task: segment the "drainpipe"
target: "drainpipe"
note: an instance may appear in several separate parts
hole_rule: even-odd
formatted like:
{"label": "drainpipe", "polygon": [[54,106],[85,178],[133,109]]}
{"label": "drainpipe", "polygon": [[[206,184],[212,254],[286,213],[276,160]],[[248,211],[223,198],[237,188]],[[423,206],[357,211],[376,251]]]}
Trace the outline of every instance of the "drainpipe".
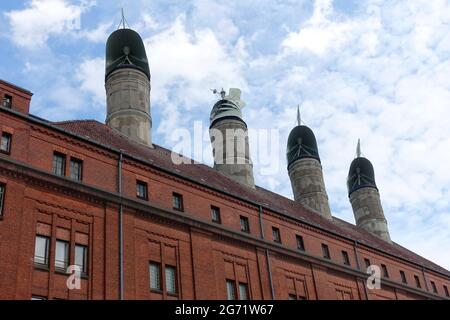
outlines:
{"label": "drainpipe", "polygon": [[119,240],[119,300],[124,300],[124,285],[123,256],[123,216],[122,193],[122,167],[123,155],[122,150],[120,150],[118,164],[118,191],[120,199],[119,210],[119,218],[118,216],[119,224],[119,232],[118,236]]}
{"label": "drainpipe", "polygon": [[428,285],[425,273],[425,271],[424,267],[420,268],[422,269],[422,272],[425,284],[425,288],[428,293],[429,291]]}
{"label": "drainpipe", "polygon": [[[359,259],[359,256],[357,250],[358,244],[357,240],[354,240],[354,251],[357,267],[358,270],[361,270]],[[366,300],[369,300],[369,295],[366,283],[363,281],[364,290],[366,298]]]}
{"label": "drainpipe", "polygon": [[[272,300],[276,299],[275,298],[274,288],[273,283],[273,279],[272,274],[270,261],[269,250],[267,249],[265,250],[266,256],[267,265],[269,276],[269,281],[271,292]],[[261,205],[259,205],[259,221],[260,227],[261,239],[265,239],[264,234],[263,219],[262,214],[263,216],[263,209]]]}

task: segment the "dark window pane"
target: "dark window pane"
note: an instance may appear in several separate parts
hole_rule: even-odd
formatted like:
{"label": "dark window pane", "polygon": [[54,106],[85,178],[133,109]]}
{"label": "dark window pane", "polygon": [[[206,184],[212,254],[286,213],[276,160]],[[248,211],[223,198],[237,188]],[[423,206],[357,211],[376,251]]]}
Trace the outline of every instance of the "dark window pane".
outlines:
{"label": "dark window pane", "polygon": [[56,175],[61,176],[65,176],[65,155],[58,153],[54,153],[53,160],[53,173]]}
{"label": "dark window pane", "polygon": [[[421,285],[419,277],[416,275],[414,277],[416,285],[417,288],[421,288]],[[404,274],[403,272],[402,281],[403,281]]]}
{"label": "dark window pane", "polygon": [[405,271],[400,271],[401,278],[402,282],[406,284],[407,283],[406,276],[404,272]]}
{"label": "dark window pane", "polygon": [[3,133],[2,134],[0,144],[0,151],[10,154],[12,135],[10,134],[5,132]]}
{"label": "dark window pane", "polygon": [[148,187],[147,183],[141,181],[137,181],[136,185],[136,189],[137,197],[141,199],[147,200],[148,198]]}
{"label": "dark window pane", "polygon": [[327,259],[330,259],[330,255],[328,246],[326,244],[322,244],[323,257]]}
{"label": "dark window pane", "polygon": [[449,291],[447,286],[445,285],[443,286],[445,294],[447,297],[450,297]]}
{"label": "dark window pane", "polygon": [[10,108],[12,107],[12,96],[8,95],[5,95],[3,99],[3,107]]}
{"label": "dark window pane", "polygon": [[343,263],[346,265],[350,265],[350,262],[348,254],[346,251],[342,251]]}
{"label": "dark window pane", "polygon": [[5,189],[6,189],[5,185],[0,183],[0,217],[3,216],[4,201],[5,195]]}
{"label": "dark window pane", "polygon": [[34,261],[36,264],[48,266],[49,252],[49,239],[48,237],[40,236],[36,236],[35,245],[35,250]]}
{"label": "dark window pane", "polygon": [[367,269],[371,264],[371,263],[369,259],[365,258],[364,261]]}
{"label": "dark window pane", "polygon": [[239,283],[239,299],[242,300],[248,300],[248,288],[247,284],[243,283]]}
{"label": "dark window pane", "polygon": [[277,228],[273,227],[272,229],[273,237],[274,241],[278,243],[281,243],[281,237],[280,230]]}
{"label": "dark window pane", "polygon": [[80,245],[76,245],[75,248],[75,265],[79,267],[81,272],[83,275],[87,275],[88,271],[88,249],[86,246]]}
{"label": "dark window pane", "polygon": [[227,290],[227,299],[230,300],[235,300],[236,298],[235,282],[232,280],[226,280]]}
{"label": "dark window pane", "polygon": [[55,268],[61,269],[65,271],[67,270],[67,268],[69,261],[69,243],[65,241],[58,240],[56,241],[55,262]]}
{"label": "dark window pane", "polygon": [[289,300],[297,300],[297,298],[295,294],[289,294]]}
{"label": "dark window pane", "polygon": [[173,208],[176,210],[183,211],[183,200],[182,195],[175,193],[173,193]]}
{"label": "dark window pane", "polygon": [[246,232],[250,232],[249,223],[249,221],[247,217],[241,216],[240,217],[240,221],[241,231]]}
{"label": "dark window pane", "polygon": [[70,164],[70,177],[75,180],[77,181],[81,181],[82,177],[82,167],[83,161],[78,159],[72,158],[71,157]]}
{"label": "dark window pane", "polygon": [[435,282],[433,281],[431,281],[431,285],[433,290],[434,291],[432,292],[437,294],[438,292],[437,293],[437,288]]}
{"label": "dark window pane", "polygon": [[304,241],[302,236],[298,235],[296,235],[297,249],[303,251],[305,251]]}
{"label": "dark window pane", "polygon": [[167,293],[172,294],[176,294],[177,290],[176,289],[176,268],[171,266],[166,266],[165,269],[165,277],[166,289]]}
{"label": "dark window pane", "polygon": [[151,262],[149,266],[150,278],[150,288],[153,290],[162,290],[161,279],[161,266],[159,263]]}
{"label": "dark window pane", "polygon": [[381,266],[383,274],[384,277],[387,278],[389,277],[388,270],[386,266],[387,265],[381,264]]}
{"label": "dark window pane", "polygon": [[218,223],[222,222],[221,221],[220,213],[220,209],[216,207],[212,206],[211,209],[212,221]]}

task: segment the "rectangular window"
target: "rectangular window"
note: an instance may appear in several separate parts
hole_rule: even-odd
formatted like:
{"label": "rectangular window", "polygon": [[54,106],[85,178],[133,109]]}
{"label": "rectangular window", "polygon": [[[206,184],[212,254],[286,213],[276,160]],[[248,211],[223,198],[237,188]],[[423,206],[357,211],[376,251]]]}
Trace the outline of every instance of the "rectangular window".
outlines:
{"label": "rectangular window", "polygon": [[145,182],[137,180],[136,185],[136,196],[141,199],[146,200],[148,200],[148,184]]}
{"label": "rectangular window", "polygon": [[216,223],[221,223],[220,209],[217,207],[211,206],[211,211],[212,221]]}
{"label": "rectangular window", "polygon": [[8,95],[5,94],[3,100],[3,107],[7,108],[11,108],[12,106],[12,96]]}
{"label": "rectangular window", "polygon": [[272,227],[273,240],[278,243],[279,243],[283,242],[281,241],[281,237],[280,230],[278,228],[274,227]]}
{"label": "rectangular window", "polygon": [[367,269],[368,268],[371,266],[371,263],[369,259],[367,258],[364,259],[364,261]]}
{"label": "rectangular window", "polygon": [[328,245],[324,244],[322,244],[322,248],[323,256],[325,259],[330,259],[330,255]]}
{"label": "rectangular window", "polygon": [[56,240],[55,262],[55,268],[62,270],[65,272],[67,269],[69,262],[69,245],[68,241]]}
{"label": "rectangular window", "polygon": [[389,278],[388,270],[386,265],[382,264],[381,263],[381,268],[383,273],[383,277],[388,278]]}
{"label": "rectangular window", "polygon": [[249,233],[250,231],[249,222],[248,218],[244,216],[240,216],[240,223],[241,231]]}
{"label": "rectangular window", "polygon": [[66,156],[63,154],[55,152],[53,156],[53,173],[56,175],[61,176],[65,176],[65,170]]}
{"label": "rectangular window", "polygon": [[11,150],[11,146],[12,136],[10,133],[4,132],[3,132],[1,137],[0,146],[0,150],[1,152],[9,154]]}
{"label": "rectangular window", "polygon": [[181,195],[177,193],[173,193],[173,208],[174,210],[183,211],[183,199],[182,195]]}
{"label": "rectangular window", "polygon": [[176,294],[177,292],[177,287],[176,289],[177,284],[176,277],[176,268],[172,266],[165,266],[165,276],[166,290],[168,294]]}
{"label": "rectangular window", "polygon": [[414,275],[414,277],[416,285],[417,288],[421,288],[421,285],[419,277],[416,275]]}
{"label": "rectangular window", "polygon": [[296,235],[296,237],[297,249],[301,251],[305,251],[304,241],[302,236],[298,235]]}
{"label": "rectangular window", "polygon": [[242,300],[248,300],[248,285],[245,283],[239,283],[239,299]]}
{"label": "rectangular window", "polygon": [[230,300],[234,300],[236,299],[236,295],[235,284],[234,280],[226,280],[227,292],[227,299]]}
{"label": "rectangular window", "polygon": [[150,280],[150,289],[152,290],[156,290],[160,291],[162,290],[161,277],[161,265],[158,263],[154,262],[150,262],[149,266]]}
{"label": "rectangular window", "polygon": [[350,262],[348,253],[346,251],[342,251],[343,262],[345,266],[346,265],[350,266]]}
{"label": "rectangular window", "polygon": [[49,260],[49,238],[44,236],[37,235],[36,237],[35,244],[35,248],[34,263],[38,265],[48,266]]}
{"label": "rectangular window", "polygon": [[70,161],[70,175],[71,179],[78,181],[81,181],[82,179],[82,171],[83,161],[75,158],[71,158]]}
{"label": "rectangular window", "polygon": [[0,183],[0,217],[4,216],[3,215],[4,202],[5,194],[5,190],[6,188],[5,184]]}
{"label": "rectangular window", "polygon": [[436,294],[438,293],[436,285],[434,281],[431,281],[431,285],[432,287],[433,293],[437,293]]}
{"label": "rectangular window", "polygon": [[75,247],[75,265],[79,267],[82,275],[87,275],[88,273],[88,250],[87,246],[79,245],[77,244]]}
{"label": "rectangular window", "polygon": [[449,291],[447,286],[445,285],[443,285],[444,291],[446,296],[449,297],[450,297]]}
{"label": "rectangular window", "polygon": [[404,272],[405,271],[401,271],[400,269],[400,273],[402,282],[406,284],[407,282],[406,276]]}

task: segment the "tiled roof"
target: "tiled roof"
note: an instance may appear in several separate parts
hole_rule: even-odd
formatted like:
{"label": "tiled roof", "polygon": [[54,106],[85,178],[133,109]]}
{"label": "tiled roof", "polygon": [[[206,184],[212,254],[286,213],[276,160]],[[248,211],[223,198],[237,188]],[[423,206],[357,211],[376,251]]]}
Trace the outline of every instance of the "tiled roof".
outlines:
{"label": "tiled roof", "polygon": [[[117,131],[110,128],[106,125],[94,120],[76,120],[74,121],[54,122],[53,125],[77,135],[85,137],[107,147],[114,148],[134,157],[143,160],[156,166],[213,188],[226,191],[226,192],[262,205],[275,211],[298,219],[332,232],[357,241],[361,243],[423,266],[440,272],[450,276],[450,272],[436,264],[395,243],[391,244],[354,225],[335,217],[330,221],[316,213],[307,209],[300,204],[292,200],[258,186],[254,189],[238,183],[205,164],[187,164],[175,165],[171,159],[171,151],[157,145],[151,148],[136,142],[123,135]],[[286,174],[286,184],[289,178]]]}

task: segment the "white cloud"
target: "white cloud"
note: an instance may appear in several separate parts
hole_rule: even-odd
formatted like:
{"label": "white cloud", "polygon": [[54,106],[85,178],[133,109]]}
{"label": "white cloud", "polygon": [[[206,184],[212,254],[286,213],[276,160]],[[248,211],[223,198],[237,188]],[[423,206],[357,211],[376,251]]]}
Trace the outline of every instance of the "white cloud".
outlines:
{"label": "white cloud", "polygon": [[87,59],[82,62],[77,69],[75,73],[75,78],[80,84],[80,89],[90,94],[95,104],[102,107],[105,106],[105,98],[106,100],[104,83],[105,67],[105,62],[104,58],[95,58],[93,59]]}

